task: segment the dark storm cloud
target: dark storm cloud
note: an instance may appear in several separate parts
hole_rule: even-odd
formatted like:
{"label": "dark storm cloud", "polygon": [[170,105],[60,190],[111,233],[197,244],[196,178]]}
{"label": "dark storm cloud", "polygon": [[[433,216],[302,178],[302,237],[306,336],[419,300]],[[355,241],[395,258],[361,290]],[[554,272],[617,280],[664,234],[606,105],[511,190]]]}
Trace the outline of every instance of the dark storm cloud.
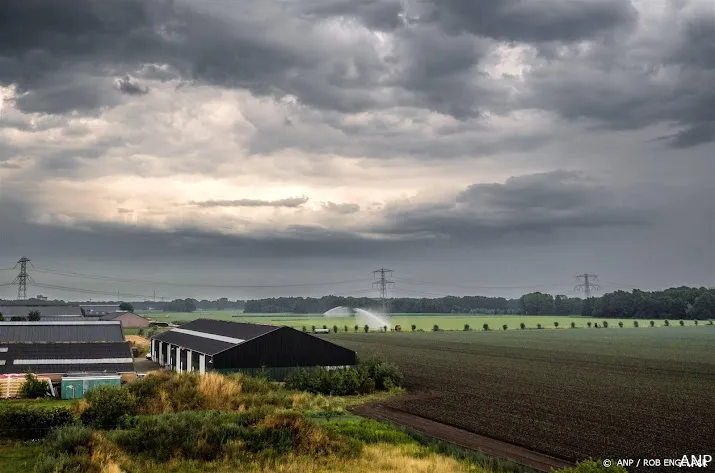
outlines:
{"label": "dark storm cloud", "polygon": [[127,75],[117,80],[116,84],[118,89],[122,92],[128,95],[145,95],[149,92],[149,88],[138,83],[131,78]]}
{"label": "dark storm cloud", "polygon": [[561,171],[509,178],[504,184],[476,184],[457,194],[454,202],[391,208],[387,210],[387,222],[373,228],[374,231],[398,235],[420,234],[465,241],[493,241],[505,237],[528,238],[532,235],[552,235],[565,230],[591,228],[605,228],[648,223],[649,209],[640,202],[625,201],[625,196],[615,197],[615,191],[578,173]]}
{"label": "dark storm cloud", "polygon": [[434,0],[434,7],[428,19],[440,21],[447,29],[469,32],[473,34],[508,41],[538,42],[545,41],[562,41],[569,42],[592,38],[603,33],[607,33],[621,27],[633,24],[637,18],[637,12],[629,0],[548,0],[544,1],[522,0]]}
{"label": "dark storm cloud", "polygon": [[190,205],[207,208],[220,207],[281,207],[296,208],[308,202],[309,198],[304,196],[301,197],[295,197],[276,200],[271,201],[254,199],[223,200],[191,201]]}

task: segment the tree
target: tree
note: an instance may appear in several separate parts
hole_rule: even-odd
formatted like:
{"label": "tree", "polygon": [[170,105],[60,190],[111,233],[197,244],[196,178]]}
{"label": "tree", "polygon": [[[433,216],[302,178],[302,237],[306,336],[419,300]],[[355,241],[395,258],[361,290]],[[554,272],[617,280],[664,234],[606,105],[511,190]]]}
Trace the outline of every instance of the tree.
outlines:
{"label": "tree", "polygon": [[603,321],[603,324],[602,324],[604,328],[608,328],[608,323],[607,321]]}
{"label": "tree", "polygon": [[591,328],[592,324],[590,321],[588,322],[587,323],[587,327],[590,328]]}
{"label": "tree", "polygon": [[134,312],[134,308],[132,304],[127,302],[121,302],[119,305],[119,310],[121,311]]}
{"label": "tree", "polygon": [[470,329],[470,328],[469,324],[465,324],[464,327],[463,331],[464,330],[465,331],[469,331]]}
{"label": "tree", "polygon": [[558,328],[559,327],[559,323],[560,322],[556,321],[554,323],[555,328]]}
{"label": "tree", "polygon": [[440,330],[438,325],[436,324],[434,325],[432,330],[436,332]]}
{"label": "tree", "polygon": [[327,325],[322,325],[324,326],[321,328],[326,329],[328,328]]}
{"label": "tree", "polygon": [[508,328],[508,327],[505,323],[502,327],[505,332]]}
{"label": "tree", "polygon": [[349,330],[348,326],[346,324],[344,327],[344,331],[346,334]]}
{"label": "tree", "polygon": [[1,311],[0,313],[0,322],[5,321],[5,319]]}
{"label": "tree", "polygon": [[315,332],[316,328],[316,326],[314,325],[312,325],[312,332]]}
{"label": "tree", "polygon": [[336,333],[338,332],[338,327],[339,326],[335,325],[333,327],[333,332]]}
{"label": "tree", "polygon": [[25,375],[25,381],[20,389],[20,396],[23,398],[33,399],[45,397],[50,391],[50,387],[47,380],[38,380],[36,376],[30,372]]}
{"label": "tree", "polygon": [[357,325],[354,326],[354,331],[357,333],[359,330],[359,326]]}
{"label": "tree", "polygon": [[669,320],[666,319],[664,322],[664,324],[666,327],[670,325]]}
{"label": "tree", "polygon": [[619,321],[618,324],[621,329],[623,326],[623,322],[621,321]]}
{"label": "tree", "polygon": [[411,326],[412,331],[415,331],[417,327],[415,326],[417,325],[413,324]]}
{"label": "tree", "polygon": [[655,322],[654,321],[650,321],[650,326],[653,327],[655,326]]}
{"label": "tree", "polygon": [[302,330],[303,332],[307,332],[307,329],[305,325],[303,327],[302,325]]}
{"label": "tree", "polygon": [[41,314],[39,310],[33,310],[28,313],[28,320],[31,321],[40,321],[41,319]]}
{"label": "tree", "polygon": [[537,329],[542,329],[542,325],[541,323],[537,323]]}
{"label": "tree", "polygon": [[520,322],[520,327],[523,331],[526,327],[526,324],[522,322],[521,324]]}
{"label": "tree", "polygon": [[486,323],[483,324],[483,329],[484,331],[488,331],[489,329],[489,325]]}
{"label": "tree", "polygon": [[576,326],[575,322],[571,322],[571,324],[570,324],[572,329],[576,327]]}
{"label": "tree", "polygon": [[364,327],[364,332],[367,333],[369,332],[369,326],[366,324]]}
{"label": "tree", "polygon": [[684,326],[685,324],[683,320],[680,320],[679,323],[680,326]]}
{"label": "tree", "polygon": [[633,321],[633,326],[636,328],[640,327],[639,326],[639,324],[637,320],[635,321]]}

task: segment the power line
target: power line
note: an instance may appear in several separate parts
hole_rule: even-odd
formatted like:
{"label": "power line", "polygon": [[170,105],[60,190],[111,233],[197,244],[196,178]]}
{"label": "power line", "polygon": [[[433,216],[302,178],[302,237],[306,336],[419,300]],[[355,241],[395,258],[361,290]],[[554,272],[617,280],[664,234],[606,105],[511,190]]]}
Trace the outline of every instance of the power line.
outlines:
{"label": "power line", "polygon": [[[31,286],[40,288],[49,289],[60,290],[85,294],[92,295],[96,295],[113,296],[117,293],[106,291],[93,290],[78,288],[48,284],[41,284],[32,282]],[[122,293],[122,295],[135,298],[142,298],[145,300],[151,300],[151,296],[144,295],[138,294],[126,293]]]}
{"label": "power line", "polygon": [[398,280],[407,284],[422,285],[429,285],[437,287],[450,287],[472,289],[526,289],[547,288],[568,287],[572,287],[565,285],[541,285],[519,286],[486,286],[466,285],[450,283],[441,283],[424,281],[405,278],[395,277],[394,279]]}
{"label": "power line", "polygon": [[141,284],[148,284],[165,286],[192,287],[227,289],[254,288],[272,288],[305,287],[329,286],[363,282],[368,281],[370,278],[365,278],[349,280],[311,283],[293,284],[251,285],[226,285],[204,284],[182,283],[139,279],[107,276],[93,275],[67,271],[59,271],[43,268],[33,268],[38,272],[48,274],[72,277],[84,279]]}
{"label": "power line", "polygon": [[387,291],[388,287],[394,287],[394,281],[386,279],[386,275],[392,276],[393,270],[381,268],[372,272],[375,277],[377,277],[379,273],[379,280],[374,282],[373,281],[373,286],[377,286],[379,289],[382,308],[382,314],[386,316],[388,315],[388,310]]}

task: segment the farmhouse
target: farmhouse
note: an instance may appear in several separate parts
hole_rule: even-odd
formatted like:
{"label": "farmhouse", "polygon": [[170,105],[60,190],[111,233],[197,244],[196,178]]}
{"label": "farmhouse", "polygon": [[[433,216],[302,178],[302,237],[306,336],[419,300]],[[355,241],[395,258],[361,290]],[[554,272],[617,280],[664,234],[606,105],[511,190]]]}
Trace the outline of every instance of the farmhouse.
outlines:
{"label": "farmhouse", "polygon": [[118,313],[113,313],[102,316],[99,320],[108,321],[119,321],[123,328],[144,328],[149,326],[150,322],[147,318],[143,317],[132,312],[116,312]]}
{"label": "farmhouse", "polygon": [[262,370],[273,379],[284,379],[289,372],[298,367],[335,366],[348,366],[357,364],[355,352],[314,336],[286,326],[279,326],[199,319],[155,336],[151,340],[151,355],[153,360],[163,366],[176,371],[197,371],[201,373],[209,371],[257,373]]}
{"label": "farmhouse", "polygon": [[123,379],[130,379],[136,376],[129,344],[125,341],[120,322],[84,321],[56,322],[38,321],[36,322],[0,322],[0,374],[21,374],[29,372],[50,377],[54,381],[58,381],[65,375],[71,373],[88,373],[121,374]]}

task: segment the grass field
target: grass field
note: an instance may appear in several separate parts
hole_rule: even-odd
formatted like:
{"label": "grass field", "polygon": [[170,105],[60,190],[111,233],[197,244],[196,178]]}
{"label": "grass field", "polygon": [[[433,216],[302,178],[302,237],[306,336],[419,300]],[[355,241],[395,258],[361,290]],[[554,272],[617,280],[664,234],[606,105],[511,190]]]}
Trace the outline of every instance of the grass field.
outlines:
{"label": "grass field", "polygon": [[0,472],[5,473],[25,473],[32,472],[37,458],[44,447],[36,444],[32,445],[15,444],[5,445],[0,444]]}
{"label": "grass field", "polygon": [[[411,330],[411,324],[416,325],[417,330],[431,331],[435,323],[442,330],[463,330],[465,323],[473,330],[481,330],[485,323],[493,330],[501,330],[503,325],[507,325],[508,329],[519,329],[521,322],[529,329],[536,329],[539,323],[545,329],[555,329],[554,322],[559,322],[559,329],[569,328],[572,321],[579,328],[587,327],[587,322],[602,324],[604,319],[570,316],[532,316],[506,315],[502,316],[457,314],[394,314],[391,319],[392,325],[401,325],[403,330]],[[356,324],[361,326],[365,323],[352,317],[341,318],[337,317],[323,317],[317,314],[246,314],[236,311],[199,311],[192,313],[162,313],[158,312],[142,313],[157,321],[174,322],[183,322],[203,318],[209,318],[232,321],[284,325],[300,328],[304,326],[310,330],[313,325],[320,327],[326,325],[331,328],[336,324],[342,332],[346,324],[352,333]],[[638,319],[639,328],[650,328],[649,320]],[[634,319],[624,319],[624,328],[633,328]],[[609,326],[618,328],[619,319],[607,319]],[[655,327],[664,326],[664,320],[655,320]],[[686,326],[695,325],[693,320],[683,320]],[[679,326],[679,320],[670,320],[671,326]],[[699,321],[700,326],[708,322]]]}
{"label": "grass field", "polygon": [[360,356],[378,355],[399,364],[404,373],[411,395],[401,400],[388,400],[386,404],[408,412],[570,460],[588,458],[678,458],[685,454],[715,451],[715,397],[712,390],[715,382],[715,327],[704,326],[649,330],[566,330],[470,332],[406,333],[331,335],[330,339],[357,351]]}

